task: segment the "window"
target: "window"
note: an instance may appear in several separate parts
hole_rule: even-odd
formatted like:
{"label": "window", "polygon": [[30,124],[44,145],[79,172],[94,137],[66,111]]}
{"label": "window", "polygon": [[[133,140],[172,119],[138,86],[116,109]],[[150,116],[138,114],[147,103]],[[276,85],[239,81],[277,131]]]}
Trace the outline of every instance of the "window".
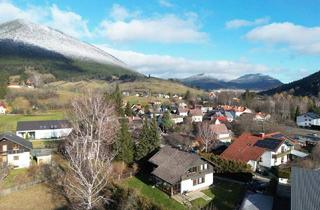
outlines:
{"label": "window", "polygon": [[205,177],[201,177],[199,178],[191,180],[193,181],[193,186],[204,183],[205,181]]}
{"label": "window", "polygon": [[205,182],[205,177],[201,177],[201,179],[200,177],[198,183],[201,184]]}
{"label": "window", "polygon": [[7,150],[7,145],[3,145],[2,150],[2,152],[6,152]]}
{"label": "window", "polygon": [[193,181],[193,186],[197,185],[198,184],[198,180],[196,179],[191,180]]}
{"label": "window", "polygon": [[193,167],[189,169],[189,171],[190,173],[197,172],[197,167]]}
{"label": "window", "polygon": [[204,164],[204,169],[205,171],[208,167],[207,164]]}
{"label": "window", "polygon": [[19,156],[15,156],[13,157],[14,161],[15,161],[19,160]]}
{"label": "window", "polygon": [[19,146],[16,144],[13,145],[13,150],[19,150]]}

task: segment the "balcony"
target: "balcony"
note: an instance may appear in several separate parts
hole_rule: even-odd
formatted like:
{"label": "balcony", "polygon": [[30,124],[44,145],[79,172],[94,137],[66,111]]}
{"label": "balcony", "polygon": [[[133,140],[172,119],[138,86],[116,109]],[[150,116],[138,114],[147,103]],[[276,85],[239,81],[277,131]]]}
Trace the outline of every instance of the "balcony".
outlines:
{"label": "balcony", "polygon": [[0,155],[15,154],[24,153],[25,152],[29,152],[29,150],[25,149],[18,149],[16,150],[8,150],[4,152],[0,152]]}
{"label": "balcony", "polygon": [[272,158],[276,158],[275,159],[283,157],[287,155],[291,154],[291,149],[289,150],[284,152],[280,152],[282,153],[272,155]]}
{"label": "balcony", "polygon": [[195,178],[206,175],[206,174],[213,173],[213,169],[212,167],[208,167],[207,169],[195,171],[196,172],[190,172],[182,176],[181,179],[183,180]]}

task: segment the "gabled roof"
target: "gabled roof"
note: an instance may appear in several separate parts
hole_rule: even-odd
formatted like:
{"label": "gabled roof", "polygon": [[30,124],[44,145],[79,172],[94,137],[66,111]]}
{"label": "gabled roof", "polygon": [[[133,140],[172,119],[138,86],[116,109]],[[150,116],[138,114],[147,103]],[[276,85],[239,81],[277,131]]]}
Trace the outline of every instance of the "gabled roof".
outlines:
{"label": "gabled roof", "polygon": [[313,119],[319,119],[320,118],[320,114],[319,116],[317,113],[312,112],[308,112],[302,115],[307,115],[309,117]]}
{"label": "gabled roof", "polygon": [[204,163],[204,162],[199,155],[182,151],[173,148],[169,146],[165,146],[158,151],[154,156],[149,159],[149,161],[158,167],[152,172],[152,174],[169,183],[174,184],[181,180],[181,176],[182,176],[191,168],[199,165]]}
{"label": "gabled roof", "polygon": [[39,130],[56,129],[71,128],[71,125],[69,121],[65,120],[48,120],[46,121],[19,121],[17,124],[17,131],[32,130]]}
{"label": "gabled roof", "polygon": [[229,132],[225,124],[213,124],[211,125],[210,126],[210,127],[213,133],[218,135],[223,134],[229,134]]}
{"label": "gabled roof", "polygon": [[190,115],[195,116],[203,116],[203,114],[201,110],[202,109],[192,109],[189,111]]}
{"label": "gabled roof", "polygon": [[265,151],[265,149],[255,146],[255,144],[261,137],[250,135],[252,134],[246,133],[244,134],[243,134],[232,143],[221,155],[221,157],[232,160],[241,161],[246,163],[251,160],[258,160],[262,155]]}
{"label": "gabled roof", "polygon": [[0,141],[6,139],[4,140],[10,141],[14,143],[22,146],[27,149],[31,150],[32,148],[32,144],[31,142],[24,139],[11,133],[3,133],[5,134],[0,134]]}
{"label": "gabled roof", "polygon": [[238,160],[246,163],[250,160],[258,160],[265,151],[275,151],[284,143],[288,140],[285,136],[280,133],[273,133],[267,134],[262,137],[262,136],[253,135],[248,133],[244,133],[238,138],[221,154],[222,157],[233,160]]}

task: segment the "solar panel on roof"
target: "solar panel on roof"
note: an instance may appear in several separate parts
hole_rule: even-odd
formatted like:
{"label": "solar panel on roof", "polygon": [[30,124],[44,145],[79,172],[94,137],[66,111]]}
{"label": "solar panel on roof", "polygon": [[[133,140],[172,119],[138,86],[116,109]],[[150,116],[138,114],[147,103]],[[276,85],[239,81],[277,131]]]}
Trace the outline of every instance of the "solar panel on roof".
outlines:
{"label": "solar panel on roof", "polygon": [[272,150],[276,150],[274,149],[278,148],[279,145],[282,141],[278,139],[263,139],[265,140],[260,140],[255,143],[255,147],[256,146],[267,149]]}
{"label": "solar panel on roof", "polygon": [[273,134],[275,135],[271,135],[271,137],[279,139],[286,137],[282,134]]}

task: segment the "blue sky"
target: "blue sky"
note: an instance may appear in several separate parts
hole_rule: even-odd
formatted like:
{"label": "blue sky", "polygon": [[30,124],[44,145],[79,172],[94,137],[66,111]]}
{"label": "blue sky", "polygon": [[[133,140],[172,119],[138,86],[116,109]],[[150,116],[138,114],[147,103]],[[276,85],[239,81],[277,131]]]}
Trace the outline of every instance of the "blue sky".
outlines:
{"label": "blue sky", "polygon": [[279,79],[284,82],[289,82],[320,70],[320,0],[309,1],[293,0],[289,1],[279,0],[257,1],[249,0],[238,1],[230,0],[217,1],[211,0],[163,0],[133,1],[125,0],[121,1],[89,0],[76,1],[0,0],[0,22],[9,21],[16,18],[28,19],[34,22],[47,25],[95,45],[120,58],[131,67],[143,73],[165,78],[176,77],[185,77],[196,74],[205,73],[224,80],[232,79],[247,73],[261,73],[268,74]]}

